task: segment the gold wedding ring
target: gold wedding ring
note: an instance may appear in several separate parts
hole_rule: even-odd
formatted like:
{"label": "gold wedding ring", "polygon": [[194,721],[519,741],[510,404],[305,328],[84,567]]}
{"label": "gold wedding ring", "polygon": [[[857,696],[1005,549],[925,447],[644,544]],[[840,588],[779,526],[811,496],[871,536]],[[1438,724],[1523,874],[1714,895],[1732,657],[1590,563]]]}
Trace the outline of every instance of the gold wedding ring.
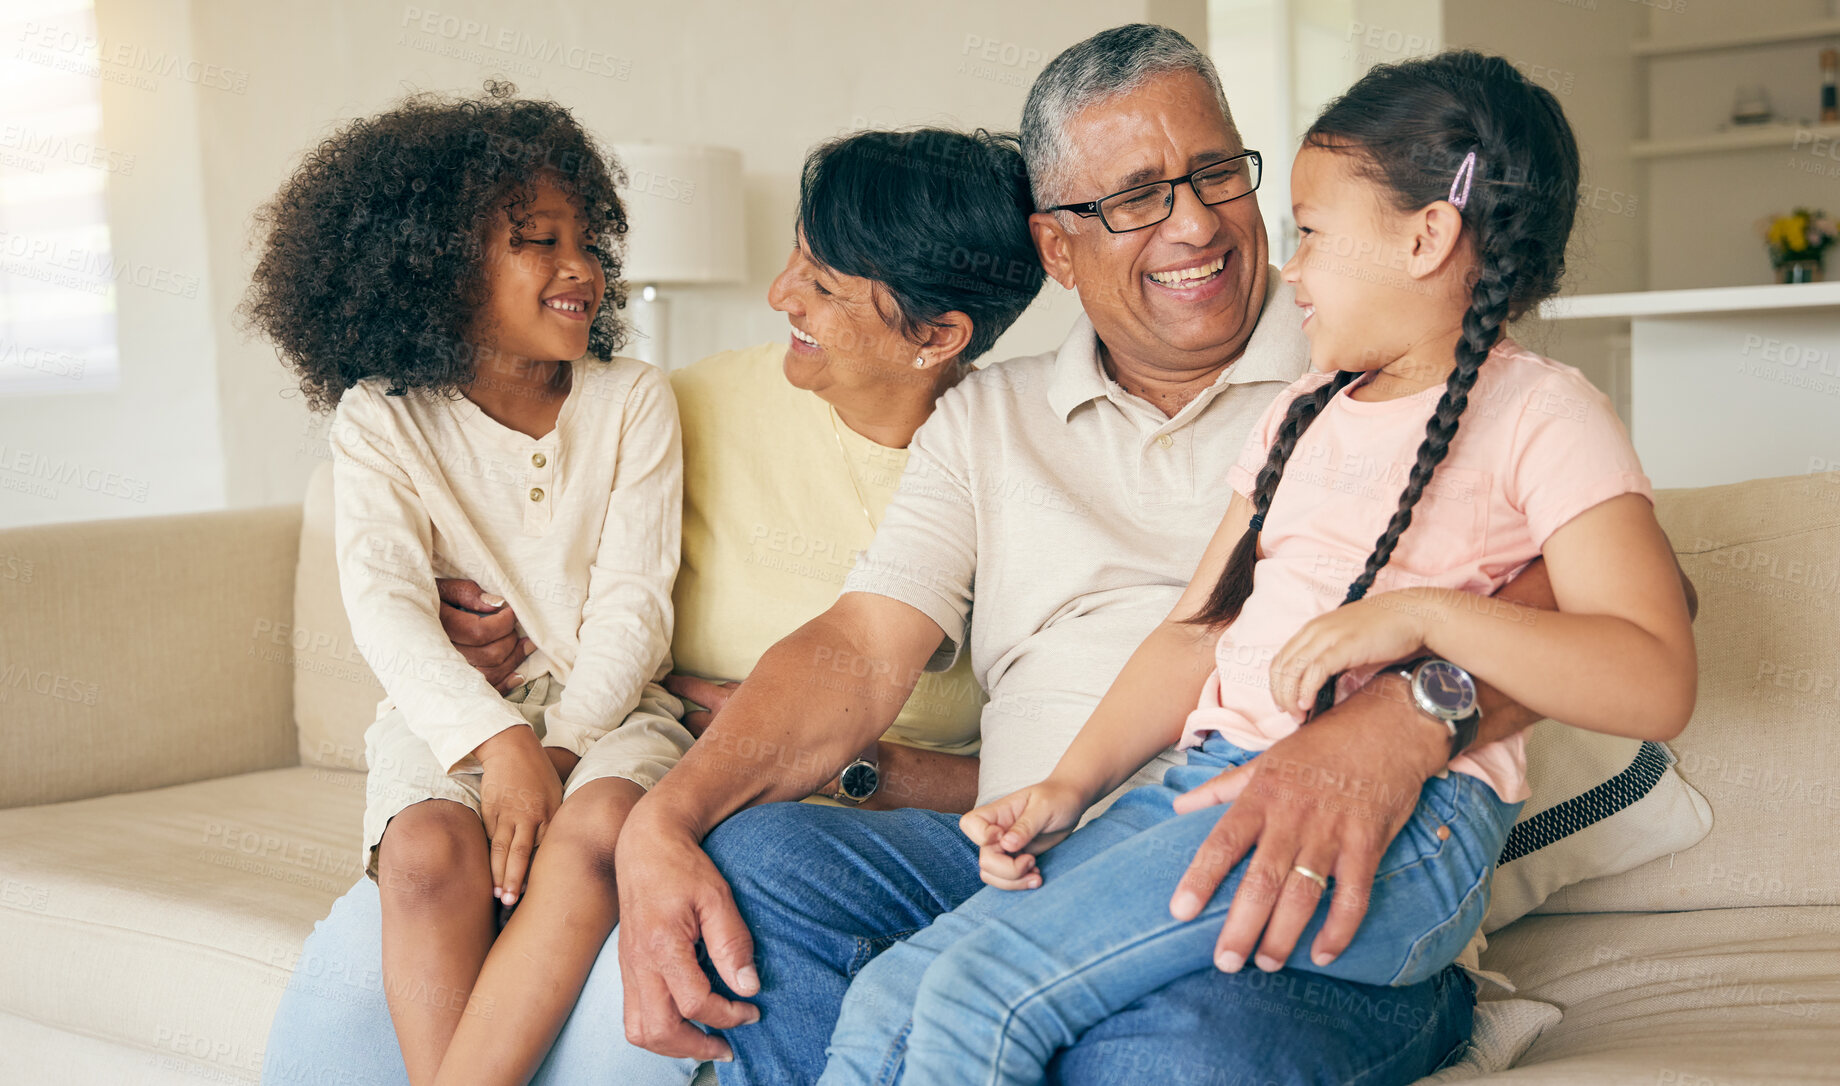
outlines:
{"label": "gold wedding ring", "polygon": [[1295,873],[1300,874],[1318,884],[1319,888],[1326,891],[1327,887],[1327,877],[1301,865],[1295,865],[1292,869]]}

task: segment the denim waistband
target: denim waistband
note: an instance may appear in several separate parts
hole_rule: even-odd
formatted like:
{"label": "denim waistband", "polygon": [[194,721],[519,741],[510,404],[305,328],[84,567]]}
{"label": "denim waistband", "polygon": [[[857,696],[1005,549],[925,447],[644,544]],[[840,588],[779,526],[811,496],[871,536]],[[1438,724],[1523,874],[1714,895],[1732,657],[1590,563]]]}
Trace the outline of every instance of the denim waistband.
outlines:
{"label": "denim waistband", "polygon": [[1217,732],[1209,734],[1202,744],[1187,751],[1189,765],[1217,766],[1223,768],[1245,764],[1263,752],[1247,750],[1233,743]]}

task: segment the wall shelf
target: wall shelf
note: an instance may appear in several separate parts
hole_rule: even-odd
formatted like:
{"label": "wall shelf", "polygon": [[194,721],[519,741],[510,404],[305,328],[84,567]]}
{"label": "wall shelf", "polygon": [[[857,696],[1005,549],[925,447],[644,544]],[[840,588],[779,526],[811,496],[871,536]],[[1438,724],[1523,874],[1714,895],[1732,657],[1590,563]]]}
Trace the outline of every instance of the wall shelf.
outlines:
{"label": "wall shelf", "polygon": [[1641,39],[1632,43],[1631,52],[1636,57],[1652,57],[1711,52],[1840,37],[1840,19],[1824,19],[1769,29],[1724,35],[1716,39],[1686,39],[1675,41],[1660,39]]}
{"label": "wall shelf", "polygon": [[1823,309],[1840,307],[1840,282],[1777,284],[1566,296],[1547,300],[1539,306],[1539,316],[1549,320],[1660,317],[1689,317],[1719,314],[1798,309]]}
{"label": "wall shelf", "polygon": [[1814,139],[1840,140],[1840,124],[1812,125],[1767,124],[1750,127],[1735,127],[1726,131],[1694,136],[1632,142],[1629,149],[1633,158],[1650,159],[1762,149],[1792,150],[1798,134],[1807,133]]}

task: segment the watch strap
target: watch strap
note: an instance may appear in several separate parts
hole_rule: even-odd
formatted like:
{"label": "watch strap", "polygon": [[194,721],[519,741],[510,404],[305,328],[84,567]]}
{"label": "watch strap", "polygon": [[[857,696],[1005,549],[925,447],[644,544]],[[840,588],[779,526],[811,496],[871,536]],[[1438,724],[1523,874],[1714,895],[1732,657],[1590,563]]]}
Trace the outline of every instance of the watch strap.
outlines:
{"label": "watch strap", "polygon": [[[858,806],[872,797],[880,788],[879,741],[872,744],[843,767],[835,779],[835,783],[828,793],[829,798],[848,806]],[[845,791],[844,780],[849,771],[860,765],[865,765],[876,772],[876,784],[869,792],[861,796],[854,796]]]}
{"label": "watch strap", "polygon": [[1480,705],[1464,718],[1451,722],[1450,755],[1453,760],[1474,744],[1478,734],[1482,717]]}
{"label": "watch strap", "polygon": [[1482,715],[1479,704],[1468,716],[1454,720],[1448,720],[1425,711],[1420,705],[1410,686],[1416,681],[1416,673],[1419,667],[1428,661],[1442,658],[1427,654],[1394,664],[1384,669],[1386,673],[1399,674],[1408,684],[1408,699],[1413,708],[1428,719],[1446,728],[1449,734],[1449,756],[1453,760],[1473,744],[1478,733]]}

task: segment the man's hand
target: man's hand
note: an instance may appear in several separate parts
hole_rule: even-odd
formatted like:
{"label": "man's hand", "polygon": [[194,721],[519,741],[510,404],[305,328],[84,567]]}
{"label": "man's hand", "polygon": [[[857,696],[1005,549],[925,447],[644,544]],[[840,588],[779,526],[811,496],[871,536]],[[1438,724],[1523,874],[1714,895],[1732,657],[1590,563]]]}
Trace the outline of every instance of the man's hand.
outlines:
{"label": "man's hand", "polygon": [[561,780],[531,728],[519,725],[507,728],[480,745],[475,752],[484,767],[480,789],[483,821],[490,840],[490,858],[495,896],[506,908],[514,905],[522,891],[532,852],[539,846],[561,802]]}
{"label": "man's hand", "polygon": [[1449,760],[1447,736],[1409,705],[1403,679],[1383,675],[1310,724],[1281,739],[1251,763],[1226,772],[1175,800],[1178,814],[1231,802],[1180,882],[1170,906],[1176,920],[1192,920],[1243,856],[1252,853],[1216,945],[1215,962],[1223,971],[1235,972],[1250,958],[1266,972],[1282,968],[1317,907],[1324,888],[1293,868],[1299,865],[1334,880],[1334,894],[1325,924],[1312,947],[1312,961],[1324,966],[1347,948],[1365,914],[1378,865],[1387,848],[1414,811],[1422,784]]}
{"label": "man's hand", "polygon": [[729,989],[746,997],[760,992],[751,937],[736,908],[729,886],[692,836],[650,818],[642,801],[627,820],[616,855],[616,882],[620,900],[619,949],[625,998],[624,1029],[630,1042],[667,1057],[725,1061],[733,1058],[728,1043],[689,1024],[693,1020],[719,1030],[759,1021],[758,1008],[717,996],[695,954],[699,938]]}
{"label": "man's hand", "polygon": [[682,722],[693,737],[700,738],[732,696],[741,689],[742,683],[738,681],[712,681],[681,673],[673,672],[664,679],[663,684],[674,696],[704,707],[687,712]]}
{"label": "man's hand", "polygon": [[440,598],[439,617],[445,633],[469,664],[479,671],[502,694],[511,692],[524,681],[515,671],[534,650],[534,642],[516,635],[516,616],[502,597],[482,592],[478,584],[470,580],[436,579]]}

